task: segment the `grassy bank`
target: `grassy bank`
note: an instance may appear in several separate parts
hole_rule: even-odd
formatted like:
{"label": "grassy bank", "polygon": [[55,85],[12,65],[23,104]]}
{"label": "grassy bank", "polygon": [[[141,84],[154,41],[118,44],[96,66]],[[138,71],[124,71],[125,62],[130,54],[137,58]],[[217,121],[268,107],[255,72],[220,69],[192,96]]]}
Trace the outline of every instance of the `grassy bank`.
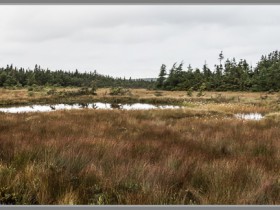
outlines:
{"label": "grassy bank", "polygon": [[272,117],[259,121],[245,121],[226,117],[228,113],[233,113],[242,107],[221,105],[212,109],[209,105],[203,109],[189,108],[178,110],[161,110],[139,111],[107,110],[59,111],[47,113],[7,114],[0,113],[0,185],[0,203],[13,204],[280,204],[280,184],[279,180],[280,164],[280,139],[279,118]]}
{"label": "grassy bank", "polygon": [[56,88],[56,94],[48,94],[52,88],[42,87],[37,90],[28,91],[26,88],[13,90],[0,88],[0,106],[4,107],[7,106],[41,104],[73,103],[90,103],[95,102],[118,103],[140,103],[180,105],[190,107],[202,106],[202,107],[220,104],[232,105],[235,106],[262,107],[262,109],[273,111],[280,111],[280,93],[268,93],[236,92],[204,92],[200,97],[197,92],[193,92],[191,96],[188,95],[186,91],[161,91],[141,89],[130,89],[129,92],[123,95],[110,95],[110,88],[97,89],[96,95],[88,94],[79,94],[79,88]]}

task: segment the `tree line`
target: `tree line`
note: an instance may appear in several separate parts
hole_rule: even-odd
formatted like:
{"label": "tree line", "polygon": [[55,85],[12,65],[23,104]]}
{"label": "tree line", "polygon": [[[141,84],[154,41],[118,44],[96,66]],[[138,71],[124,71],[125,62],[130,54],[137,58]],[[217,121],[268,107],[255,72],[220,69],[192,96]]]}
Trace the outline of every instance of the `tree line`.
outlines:
{"label": "tree line", "polygon": [[159,75],[156,82],[155,88],[165,90],[197,90],[220,91],[280,91],[280,51],[274,51],[266,56],[262,56],[260,60],[254,68],[248,64],[246,60],[242,59],[238,62],[234,59],[228,59],[222,64],[224,56],[222,51],[219,56],[220,63],[214,66],[216,67],[211,71],[205,62],[201,70],[197,68],[193,69],[190,64],[185,71],[183,69],[183,65],[182,61],[178,66],[176,62],[169,71],[167,74],[166,64],[162,64]]}
{"label": "tree line", "polygon": [[8,65],[4,68],[0,68],[0,87],[23,87],[36,85],[41,86],[48,86],[67,87],[71,86],[78,87],[90,87],[94,84],[97,88],[108,87],[113,87],[136,88],[150,88],[154,87],[154,82],[141,79],[136,79],[116,78],[99,74],[96,71],[92,72],[84,72],[82,73],[77,70],[73,72],[60,70],[52,71],[48,69],[42,69],[39,65],[35,65],[33,70],[21,68],[13,67],[13,65]]}
{"label": "tree line", "polygon": [[23,87],[36,85],[41,86],[56,86],[67,87],[71,86],[78,87],[90,87],[95,86],[98,88],[109,87],[140,88],[168,90],[185,90],[230,91],[280,91],[280,51],[274,51],[267,55],[263,55],[260,60],[254,68],[248,64],[246,60],[242,59],[237,62],[235,58],[226,60],[222,63],[224,56],[222,52],[219,55],[219,64],[216,64],[214,69],[210,70],[206,62],[201,69],[197,68],[193,69],[191,65],[187,65],[187,69],[183,70],[183,61],[179,64],[175,63],[168,72],[165,64],[162,64],[159,75],[155,83],[153,80],[116,78],[99,74],[95,71],[91,72],[80,72],[77,70],[73,72],[60,70],[52,71],[48,69],[42,69],[39,65],[35,65],[33,70],[29,69],[19,68],[8,65],[4,68],[0,68],[0,87]]}

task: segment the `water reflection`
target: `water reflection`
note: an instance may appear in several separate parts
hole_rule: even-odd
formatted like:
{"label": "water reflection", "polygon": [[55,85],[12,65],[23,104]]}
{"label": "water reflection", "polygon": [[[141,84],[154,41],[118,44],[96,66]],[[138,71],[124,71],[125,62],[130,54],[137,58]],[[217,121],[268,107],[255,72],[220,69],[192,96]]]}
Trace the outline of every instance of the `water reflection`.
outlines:
{"label": "water reflection", "polygon": [[167,105],[160,105],[156,106],[156,105],[140,103],[130,104],[122,104],[112,103],[114,104],[97,102],[98,103],[86,103],[66,104],[62,104],[42,105],[38,105],[22,106],[12,107],[0,108],[0,112],[11,113],[35,112],[46,112],[58,110],[82,109],[86,108],[91,109],[105,109],[110,110],[114,109],[131,110],[138,110],[159,109],[177,109],[181,107],[179,106]]}
{"label": "water reflection", "polygon": [[79,106],[82,108],[88,108],[89,104],[87,103],[79,103]]}
{"label": "water reflection", "polygon": [[97,108],[96,104],[92,104],[91,107],[93,109],[97,109],[98,107]]}
{"label": "water reflection", "polygon": [[110,108],[115,109],[122,109],[122,105],[120,104],[113,103],[109,105],[112,107]]}
{"label": "water reflection", "polygon": [[50,104],[50,108],[53,110],[57,109],[54,107],[56,106],[51,105]]}

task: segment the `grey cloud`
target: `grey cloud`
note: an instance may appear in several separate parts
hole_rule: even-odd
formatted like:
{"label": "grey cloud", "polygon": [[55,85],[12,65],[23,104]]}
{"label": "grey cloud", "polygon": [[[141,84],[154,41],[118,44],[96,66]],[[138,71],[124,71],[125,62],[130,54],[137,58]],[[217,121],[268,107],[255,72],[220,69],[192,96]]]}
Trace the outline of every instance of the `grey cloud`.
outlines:
{"label": "grey cloud", "polygon": [[97,69],[98,72],[115,76],[150,77],[156,77],[160,66],[163,62],[169,67],[175,62],[185,61],[186,66],[190,63],[195,67],[201,67],[206,59],[211,68],[217,61],[217,55],[222,49],[227,57],[245,58],[255,64],[262,54],[268,53],[279,46],[280,26],[278,22],[280,18],[280,6],[203,6],[199,5],[191,6],[160,5],[130,6],[126,5],[92,6],[73,5],[69,6],[6,6],[0,5],[0,62],[5,64],[9,63],[32,68],[36,62],[44,67],[55,69],[78,70],[87,71]]}

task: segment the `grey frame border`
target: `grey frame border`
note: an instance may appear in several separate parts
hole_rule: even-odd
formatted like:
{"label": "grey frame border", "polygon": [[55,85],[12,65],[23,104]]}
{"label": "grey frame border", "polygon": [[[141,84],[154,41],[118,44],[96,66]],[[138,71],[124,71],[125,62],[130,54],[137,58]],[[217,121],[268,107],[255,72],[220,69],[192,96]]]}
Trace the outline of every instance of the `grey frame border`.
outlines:
{"label": "grey frame border", "polygon": [[280,0],[0,0],[0,4],[4,4],[11,5],[15,4],[20,5],[32,4],[33,5],[40,5],[53,4],[57,5],[60,4],[64,5],[69,4],[79,5],[84,4],[98,4],[102,5],[106,4],[111,5],[152,5],[150,4],[158,5],[163,4],[167,5],[182,4],[196,4],[217,5],[221,4],[223,5],[227,4],[228,5],[248,5],[259,4],[263,5],[272,4],[280,4]]}
{"label": "grey frame border", "polygon": [[[3,5],[280,5],[280,0],[0,0],[0,6]],[[200,205],[196,206],[190,205],[191,206],[185,205],[107,205],[103,206],[83,205],[13,205],[0,205],[0,210],[5,209],[35,209],[61,209],[65,208],[76,209],[80,209],[89,208],[101,210],[108,209],[129,209],[142,210],[151,208],[154,209],[192,209],[196,210],[203,209],[235,209],[256,209],[254,208],[261,209],[275,208],[280,209],[280,205]]]}

